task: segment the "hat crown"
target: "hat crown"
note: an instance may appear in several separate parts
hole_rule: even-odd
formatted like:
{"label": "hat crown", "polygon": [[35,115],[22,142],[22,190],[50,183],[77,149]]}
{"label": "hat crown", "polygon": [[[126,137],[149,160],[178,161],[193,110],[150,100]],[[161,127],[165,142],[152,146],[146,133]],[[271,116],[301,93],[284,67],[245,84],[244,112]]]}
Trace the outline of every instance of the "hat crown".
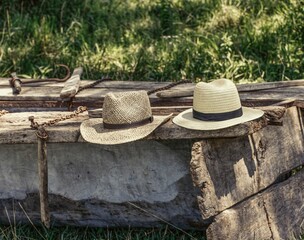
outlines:
{"label": "hat crown", "polygon": [[148,118],[152,116],[152,113],[149,98],[146,91],[130,91],[128,92],[122,92],[114,93],[112,92],[105,95],[103,106],[103,122],[110,124],[129,124],[137,122]]}
{"label": "hat crown", "polygon": [[241,108],[241,104],[239,96],[237,89],[235,85],[231,80],[225,79],[219,79],[213,81],[210,83],[201,82],[196,85],[194,92],[193,105],[193,109],[198,112],[205,113],[220,113],[231,112],[237,110]]}

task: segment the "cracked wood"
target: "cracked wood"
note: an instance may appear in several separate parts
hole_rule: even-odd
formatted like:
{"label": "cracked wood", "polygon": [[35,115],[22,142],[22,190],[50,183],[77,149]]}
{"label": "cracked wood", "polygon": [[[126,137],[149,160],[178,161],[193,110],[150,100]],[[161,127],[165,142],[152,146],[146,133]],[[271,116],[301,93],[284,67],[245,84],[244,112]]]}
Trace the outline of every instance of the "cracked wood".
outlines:
{"label": "cracked wood", "polygon": [[304,206],[304,169],[283,182],[274,185],[260,194],[257,194],[243,202],[231,208],[224,211],[215,217],[214,221],[207,230],[207,238],[215,240],[224,239],[228,240],[249,239],[258,239],[262,240],[271,239],[298,239],[301,235],[301,226],[303,226]]}
{"label": "cracked wood", "polygon": [[250,136],[244,136],[236,138],[227,139],[223,138],[215,139],[206,139],[194,144],[192,149],[191,172],[193,181],[196,186],[200,188],[201,193],[198,197],[198,202],[203,219],[207,219],[218,214],[228,208],[266,188],[273,183],[281,179],[292,169],[304,163],[304,151],[302,135],[297,108],[293,107],[288,109],[286,114],[283,119],[284,126],[269,126],[254,133]]}

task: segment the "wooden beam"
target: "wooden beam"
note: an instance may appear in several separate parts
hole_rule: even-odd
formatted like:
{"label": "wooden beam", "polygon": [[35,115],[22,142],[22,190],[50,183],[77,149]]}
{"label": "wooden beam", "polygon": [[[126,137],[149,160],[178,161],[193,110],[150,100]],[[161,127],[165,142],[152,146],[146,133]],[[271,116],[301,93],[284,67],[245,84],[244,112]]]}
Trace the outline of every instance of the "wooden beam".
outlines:
{"label": "wooden beam", "polygon": [[250,135],[232,139],[206,139],[194,144],[192,152],[191,169],[191,175],[196,186],[200,188],[201,193],[198,197],[199,206],[204,220],[214,216],[262,190],[275,182],[287,172],[296,167],[304,164],[304,145],[298,113],[296,107],[293,107],[288,109],[283,119],[284,123],[283,127],[272,126],[268,126]]}
{"label": "wooden beam", "polygon": [[[147,137],[146,139],[195,139],[220,138],[246,136],[260,130],[267,125],[267,121],[265,117],[263,117],[253,121],[244,123],[224,129],[211,131],[205,131],[191,130],[183,128],[174,124],[170,121],[163,125]],[[0,143],[32,143],[36,142],[35,131],[29,128],[28,116],[33,115],[39,124],[40,123],[69,114],[71,112],[17,112],[15,113],[8,113],[0,118]],[[60,122],[54,126],[47,129],[49,136],[49,142],[81,142],[85,141],[80,137],[79,127],[82,121],[88,119],[88,113],[83,113],[76,118]],[[153,108],[160,112],[165,110],[163,109]],[[185,109],[175,109],[175,111],[181,111]]]}
{"label": "wooden beam", "polygon": [[[237,84],[237,88],[239,92],[249,92],[265,90],[273,89],[290,87],[299,86],[304,86],[304,80],[294,80],[290,81],[269,82],[261,83],[241,84]],[[195,87],[194,85],[186,87],[185,86],[182,90],[178,89],[178,90],[174,89],[162,91],[157,93],[156,95],[161,98],[165,98],[184,97],[189,97],[193,96],[193,92]]]}
{"label": "wooden beam", "polygon": [[46,228],[50,228],[50,216],[49,211],[48,190],[48,170],[47,155],[46,138],[41,138],[43,137],[37,135],[38,137],[38,166],[39,186],[39,190],[40,208],[41,220],[44,225]]}
{"label": "wooden beam", "polygon": [[219,240],[224,239],[228,240],[241,239],[300,239],[304,222],[303,220],[304,212],[304,207],[303,203],[304,195],[304,169],[287,180],[272,186],[264,192],[255,195],[241,203],[238,204],[216,216],[213,222],[207,230],[207,239]]}

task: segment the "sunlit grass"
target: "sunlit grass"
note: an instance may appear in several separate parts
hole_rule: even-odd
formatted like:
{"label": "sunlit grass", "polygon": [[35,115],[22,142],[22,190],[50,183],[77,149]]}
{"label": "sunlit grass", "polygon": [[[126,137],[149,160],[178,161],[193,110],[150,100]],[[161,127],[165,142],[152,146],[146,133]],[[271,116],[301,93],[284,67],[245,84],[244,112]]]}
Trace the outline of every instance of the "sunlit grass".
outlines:
{"label": "sunlit grass", "polygon": [[[13,71],[34,77],[41,75],[39,68],[54,68],[54,63],[64,63],[72,68],[83,66],[85,70],[83,78],[98,79],[102,76],[110,76],[116,79],[125,80],[173,81],[181,78],[198,79],[206,81],[220,77],[228,77],[237,82],[272,81],[303,78],[304,66],[303,39],[302,28],[304,21],[304,0],[292,0],[273,1],[259,0],[249,1],[231,0],[201,1],[197,0],[189,1],[182,0],[158,1],[147,0],[135,1],[110,0],[98,1],[60,1],[56,0],[44,1],[4,0],[0,6],[0,76],[7,76]],[[52,70],[47,75],[52,78]]]}

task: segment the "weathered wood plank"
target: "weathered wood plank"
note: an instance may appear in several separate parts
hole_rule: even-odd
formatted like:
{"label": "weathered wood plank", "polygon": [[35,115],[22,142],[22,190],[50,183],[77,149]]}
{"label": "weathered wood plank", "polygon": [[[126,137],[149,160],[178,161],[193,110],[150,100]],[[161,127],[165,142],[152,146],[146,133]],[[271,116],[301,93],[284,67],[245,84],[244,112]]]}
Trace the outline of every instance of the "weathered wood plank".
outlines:
{"label": "weathered wood plank", "polygon": [[[288,87],[288,91],[292,92],[296,94],[301,94],[301,91],[303,91],[304,85],[304,80],[293,80],[291,81],[269,82],[261,83],[241,84],[237,84],[237,88],[239,92],[243,92],[264,91],[270,90],[271,92],[275,91],[276,92],[286,92]],[[158,97],[164,98],[185,97],[189,97],[193,96],[194,86],[195,85],[185,87],[181,90],[174,90],[176,89],[162,91],[158,93],[157,94]]]}
{"label": "weathered wood plank", "polygon": [[270,100],[268,101],[274,100],[279,101],[283,101],[289,98],[293,98],[301,100],[302,99],[303,101],[304,97],[303,94],[296,94],[288,92],[288,88],[286,88],[286,92],[274,92],[276,91],[270,92],[266,92],[262,91],[256,92],[242,92],[240,93],[240,97],[243,101],[256,100],[265,100],[263,101]]}
{"label": "weathered wood plank", "polygon": [[39,186],[40,210],[41,216],[41,220],[44,225],[46,228],[50,228],[49,202],[48,199],[49,199],[48,192],[48,169],[47,156],[47,152],[46,139],[39,137],[38,138],[38,166]]}
{"label": "weathered wood plank", "polygon": [[[260,130],[267,125],[267,121],[265,117],[249,122],[244,123],[224,129],[212,131],[202,131],[186,129],[176,125],[169,121],[146,138],[148,139],[185,139],[216,138],[227,137],[246,136]],[[35,120],[40,123],[71,114],[71,112],[17,112],[15,113],[10,113],[6,114],[0,118],[0,143],[31,143],[36,142],[35,131],[30,128],[30,123],[28,119],[29,116],[34,116]],[[54,126],[46,128],[51,137],[47,141],[54,142],[70,142],[85,141],[80,137],[79,128],[82,121],[88,119],[88,113],[81,113],[78,117],[60,122]],[[184,110],[185,107],[178,108],[174,107],[170,108],[152,107],[153,114],[169,114],[173,112],[177,113]],[[266,114],[271,113],[278,112],[277,117],[282,113],[282,107],[274,106],[276,107],[263,107],[261,108]]]}
{"label": "weathered wood plank", "polygon": [[[31,101],[56,101],[61,102],[62,100],[59,95],[62,88],[58,87],[47,88],[43,87],[23,87],[22,94],[12,96],[12,90],[8,87],[4,88],[0,88],[0,95],[2,101],[12,101],[11,106],[13,103],[13,101],[24,101],[22,102]],[[131,88],[127,89],[118,89],[94,88],[92,89],[87,89],[83,91],[76,95],[74,102],[83,102],[84,105],[87,101],[91,105],[92,102],[103,101],[105,95],[111,91],[113,92],[128,91],[135,91]],[[165,101],[159,98],[154,94],[149,96],[151,104],[162,105],[175,105],[179,103],[183,104],[192,105],[192,98],[168,99]]]}
{"label": "weathered wood plank", "polygon": [[304,80],[302,79],[298,79],[300,80],[282,81],[272,82],[268,82],[249,84],[238,84],[237,86],[239,91],[243,91],[241,92],[248,91],[254,91],[270,89],[283,88],[295,86],[304,86]]}
{"label": "weathered wood plank", "polygon": [[[1,101],[0,99],[0,109],[6,109],[11,112],[15,112],[46,111],[67,111],[69,104],[69,102],[59,100],[51,101],[33,101],[13,100]],[[151,107],[157,106],[160,108],[162,106],[170,108],[179,108],[183,109],[192,107],[192,99],[188,98],[188,99],[183,98],[179,99],[164,99],[154,98],[154,96],[150,96]],[[76,108],[79,106],[86,106],[91,109],[94,108],[101,108],[103,103],[103,98],[88,101],[75,98],[73,102],[73,107]],[[262,101],[264,100],[258,100],[242,101],[242,106],[252,107],[269,106],[278,103],[278,101],[271,99],[273,100]],[[287,104],[281,103],[285,107],[290,107],[293,105],[298,105],[304,107],[303,103],[302,106],[300,101],[295,101],[294,104],[287,103]]]}
{"label": "weathered wood plank", "polygon": [[[168,85],[171,82],[164,82],[134,81],[120,81],[116,80],[114,81],[105,81],[100,83],[93,88],[98,88],[129,89],[142,89],[149,90]],[[65,83],[63,82],[39,82],[39,80],[38,79],[36,83],[29,83],[25,85],[28,87],[34,87],[32,86],[40,87],[38,86],[45,87],[63,87]],[[5,87],[9,86],[9,78],[0,78],[0,85],[1,87]],[[80,82],[80,86],[84,86],[95,82],[95,80],[81,80]],[[178,88],[181,86],[177,86],[174,88]],[[185,84],[186,86],[192,84]],[[34,80],[32,79],[27,79],[30,80]]]}
{"label": "weathered wood plank", "polygon": [[270,188],[263,192],[254,196],[239,204],[223,212],[215,217],[214,221],[207,230],[207,238],[215,240],[220,239],[232,240],[249,239],[258,239],[262,240],[267,239],[300,239],[304,221],[304,172],[303,170],[298,173],[287,180],[270,187]]}
{"label": "weathered wood plank", "polygon": [[[265,118],[260,118],[260,119],[235,126],[224,129],[226,130],[204,131],[199,131],[186,129],[176,125],[170,121],[163,125],[147,137],[147,139],[191,139],[227,137],[234,137],[247,135],[259,130],[267,125],[267,122]],[[66,114],[62,112],[36,112],[34,113],[10,113],[5,115],[0,118],[0,143],[36,143],[36,139],[35,130],[30,129],[30,124],[27,118],[32,115],[35,117],[35,121],[39,123],[53,119]],[[46,128],[49,134],[48,142],[81,142],[85,141],[80,137],[79,127],[82,121],[88,118],[88,114],[82,114],[76,118],[60,122],[54,126]]]}
{"label": "weathered wood plank", "polygon": [[[283,100],[287,98],[297,97],[299,99],[304,99],[302,82],[297,82],[298,80],[287,82],[281,82],[267,83],[251,84],[237,85],[237,87],[243,100],[248,100],[254,98],[268,100],[274,99]],[[8,79],[1,78],[0,81],[1,88],[0,95],[2,100],[18,100],[22,99],[33,100],[49,100],[52,96],[52,100],[59,97],[60,89],[64,86],[62,82],[56,83],[49,82],[37,83],[32,83],[24,85],[23,88],[27,90],[18,96],[13,96]],[[104,96],[104,93],[97,90],[98,94],[96,96],[96,89],[102,89],[106,92],[111,91],[120,91],[141,89],[144,90],[149,90],[165,86],[170,83],[148,82],[120,81],[109,81],[100,83],[90,92],[90,90],[86,90],[79,96],[83,98],[94,94],[93,98]],[[263,86],[262,89],[266,86],[279,86],[282,84],[291,84],[289,83],[295,84],[296,87],[271,88],[270,90],[263,90],[247,92],[248,89],[253,89],[259,86]],[[183,90],[189,89],[193,90],[195,84],[183,84],[175,87],[171,90],[167,91],[176,91],[180,94]],[[83,80],[80,85],[82,86],[95,82],[91,80]],[[30,96],[35,97],[37,98],[29,99]],[[188,95],[191,99],[192,94]]]}
{"label": "weathered wood plank", "polygon": [[229,139],[208,139],[195,143],[192,151],[191,170],[193,181],[201,190],[201,195],[197,197],[203,218],[206,219],[211,217],[269,186],[292,169],[300,165],[304,164],[304,153],[303,138],[298,114],[296,106],[288,109],[286,114],[283,119],[283,127],[269,126],[256,132],[251,136],[244,136],[239,138]]}
{"label": "weathered wood plank", "polygon": [[[152,141],[140,141],[114,146],[102,146],[97,144],[81,143],[70,143],[54,144],[48,143],[49,197],[51,225],[105,227],[162,227],[165,223],[154,217],[155,215],[183,229],[204,229],[208,225],[201,219],[196,201],[197,189],[193,188],[189,170],[190,151],[192,144],[191,140]],[[40,225],[39,196],[38,192],[39,186],[36,162],[37,158],[37,143],[33,144],[0,144],[1,159],[0,180],[0,224],[9,224],[9,219],[16,224],[22,223],[29,224],[28,216],[36,224]],[[130,202],[152,214],[142,211],[129,204]]]}

